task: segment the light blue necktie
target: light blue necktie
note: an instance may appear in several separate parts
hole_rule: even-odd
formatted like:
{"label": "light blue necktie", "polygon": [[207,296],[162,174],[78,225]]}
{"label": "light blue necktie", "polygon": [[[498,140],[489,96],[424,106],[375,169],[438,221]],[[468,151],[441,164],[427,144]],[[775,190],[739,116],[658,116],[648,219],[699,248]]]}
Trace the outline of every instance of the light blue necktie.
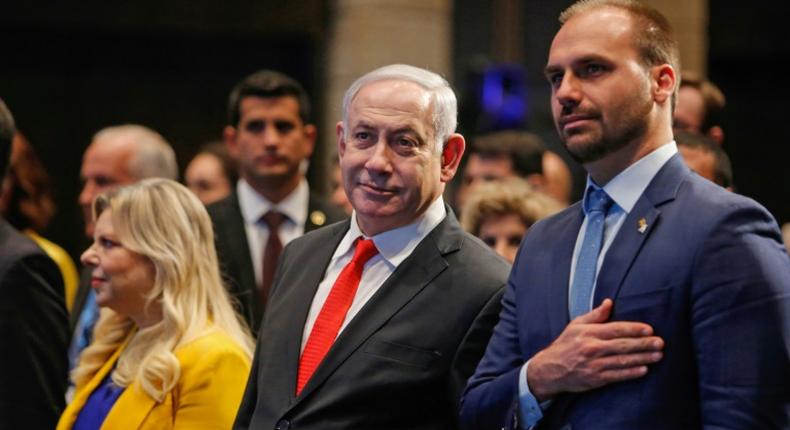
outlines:
{"label": "light blue necktie", "polygon": [[574,276],[570,292],[570,319],[575,318],[591,310],[591,300],[596,277],[597,263],[603,240],[606,214],[614,202],[602,188],[591,188],[591,192],[586,193],[584,205],[587,220],[587,224],[581,248],[578,255]]}
{"label": "light blue necktie", "polygon": [[85,303],[79,317],[68,352],[70,369],[76,368],[80,353],[91,343],[92,339],[93,329],[99,317],[99,310],[96,302],[94,289],[88,291]]}

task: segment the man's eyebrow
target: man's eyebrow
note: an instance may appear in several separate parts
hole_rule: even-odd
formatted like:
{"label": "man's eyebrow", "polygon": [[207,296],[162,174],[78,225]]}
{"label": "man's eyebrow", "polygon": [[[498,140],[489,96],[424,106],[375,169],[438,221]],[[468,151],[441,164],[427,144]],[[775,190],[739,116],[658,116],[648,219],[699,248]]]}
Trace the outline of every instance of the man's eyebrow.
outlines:
{"label": "man's eyebrow", "polygon": [[415,129],[415,128],[409,125],[403,125],[393,130],[393,134],[418,134],[418,133]]}
{"label": "man's eyebrow", "polygon": [[[387,133],[393,135],[401,135],[406,134],[419,137],[419,133],[412,124],[401,124],[392,129],[388,129]],[[376,126],[364,120],[361,120],[355,124],[351,128],[351,130],[366,129],[364,130],[375,129]]]}
{"label": "man's eyebrow", "polygon": [[262,124],[264,125],[268,122],[264,119],[263,119],[255,118],[257,119],[252,119],[248,121],[243,124],[245,126],[256,125],[260,125]]}
{"label": "man's eyebrow", "polygon": [[548,76],[548,75],[560,72],[563,69],[559,66],[555,65],[547,65],[544,69],[544,75]]}
{"label": "man's eyebrow", "polygon": [[[574,58],[571,62],[571,67],[586,64],[592,62],[596,62],[611,63],[611,59],[605,56],[591,53],[578,58]],[[564,68],[556,64],[547,64],[544,69],[545,74],[553,73],[561,71]]]}

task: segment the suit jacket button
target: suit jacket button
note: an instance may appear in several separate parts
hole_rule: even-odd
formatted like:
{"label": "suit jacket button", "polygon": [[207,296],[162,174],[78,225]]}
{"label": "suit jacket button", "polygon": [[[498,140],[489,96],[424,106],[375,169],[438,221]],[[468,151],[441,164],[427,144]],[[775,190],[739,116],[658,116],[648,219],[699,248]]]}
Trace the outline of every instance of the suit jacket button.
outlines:
{"label": "suit jacket button", "polygon": [[287,420],[282,420],[278,421],[276,425],[275,430],[289,430],[290,428],[290,422]]}

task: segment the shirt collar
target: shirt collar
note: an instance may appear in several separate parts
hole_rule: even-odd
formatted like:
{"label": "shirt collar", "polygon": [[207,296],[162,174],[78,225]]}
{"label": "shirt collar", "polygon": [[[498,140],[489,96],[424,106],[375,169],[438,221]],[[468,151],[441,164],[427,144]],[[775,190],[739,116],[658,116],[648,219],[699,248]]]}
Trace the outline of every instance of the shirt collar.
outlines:
{"label": "shirt collar", "polygon": [[[616,204],[627,213],[629,213],[657,173],[672,156],[678,152],[676,142],[672,141],[661,146],[631,165],[608,182],[603,188]],[[594,189],[601,189],[588,174],[584,198]]]}
{"label": "shirt collar", "polygon": [[274,209],[287,216],[290,221],[298,225],[304,225],[307,218],[307,209],[309,198],[309,186],[305,180],[301,180],[297,188],[278,204],[274,204],[254,190],[250,184],[244,179],[240,179],[237,184],[237,194],[242,215],[246,223],[251,224],[256,224],[264,214]]}
{"label": "shirt collar", "polygon": [[[410,255],[417,246],[447,215],[442,197],[440,195],[428,208],[425,212],[410,224],[380,233],[372,237],[374,243],[380,254],[391,266],[396,267]],[[359,227],[357,221],[355,210],[351,216],[349,231],[348,231],[339,245],[334,258],[338,258],[350,252],[355,240],[361,236],[366,237]]]}

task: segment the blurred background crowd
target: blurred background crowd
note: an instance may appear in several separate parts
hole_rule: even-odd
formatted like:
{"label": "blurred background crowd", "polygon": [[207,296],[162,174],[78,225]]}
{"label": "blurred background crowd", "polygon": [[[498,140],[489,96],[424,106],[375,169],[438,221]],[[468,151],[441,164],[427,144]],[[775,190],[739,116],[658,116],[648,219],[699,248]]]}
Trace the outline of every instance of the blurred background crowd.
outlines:
{"label": "blurred background crowd", "polygon": [[[7,222],[37,243],[58,266],[64,288],[69,324],[69,368],[75,368],[78,354],[90,344],[94,326],[100,318],[90,284],[91,251],[78,258],[94,239],[95,219],[112,204],[93,205],[99,193],[148,178],[166,178],[183,182],[206,206],[217,233],[217,258],[232,280],[227,284],[254,336],[279,252],[286,243],[306,232],[344,218],[351,212],[337,162],[335,123],[339,120],[342,92],[361,73],[387,63],[415,64],[447,76],[459,98],[459,131],[467,137],[467,149],[460,171],[444,196],[466,229],[512,263],[524,233],[535,223],[579,199],[585,179],[584,171],[563,150],[553,127],[548,102],[550,89],[542,74],[550,39],[559,25],[554,17],[572,1],[502,0],[440,0],[205,2],[144,2],[110,6],[100,2],[60,3],[43,10],[34,2],[4,5],[0,20],[0,96],[13,113],[16,125],[9,169],[1,186],[0,211]],[[785,83],[780,71],[790,56],[790,43],[773,8],[700,0],[647,0],[670,18],[680,38],[683,70],[675,118],[675,139],[686,162],[698,174],[733,192],[744,194],[765,205],[784,228],[786,243],[790,230],[787,168],[790,152],[781,142],[790,139],[790,130],[783,128]],[[113,337],[110,349],[88,351],[102,364],[132,328],[128,320],[111,321],[105,315],[104,326],[93,335]],[[276,162],[287,167],[275,180],[260,173],[253,148],[256,141],[275,148]],[[234,319],[222,328],[239,348],[238,359],[248,367],[251,337]],[[259,109],[281,109],[290,120],[271,124],[248,116]],[[260,215],[270,202],[294,210],[278,219]],[[223,291],[200,293],[227,302]],[[238,243],[246,235],[261,243]],[[260,237],[248,231],[257,222]],[[209,225],[200,208],[200,224]]]}
{"label": "blurred background crowd", "polygon": [[[252,2],[138,2],[123,6],[94,1],[66,2],[45,6],[32,1],[6,4],[0,18],[0,45],[4,54],[0,75],[0,94],[13,112],[19,129],[23,133],[51,180],[50,200],[35,228],[75,259],[87,244],[77,200],[82,187],[79,172],[85,150],[96,132],[110,125],[141,124],[158,132],[174,148],[180,179],[190,179],[187,164],[208,143],[222,139],[228,92],[242,77],[263,68],[282,71],[303,84],[313,104],[313,120],[319,130],[307,173],[308,184],[319,193],[330,192],[335,154],[334,124],[339,117],[340,95],[353,78],[379,65],[400,62],[430,68],[448,77],[460,98],[459,131],[469,138],[501,129],[521,129],[536,134],[550,151],[566,162],[572,174],[570,201],[578,199],[584,182],[583,172],[560,147],[548,108],[549,88],[542,74],[550,39],[558,26],[556,17],[571,1],[497,0],[491,2],[438,0],[430,1],[391,0],[378,2],[300,0]],[[735,190],[764,204],[782,225],[790,221],[790,199],[786,199],[788,150],[780,142],[790,138],[790,131],[783,127],[785,86],[781,68],[790,55],[790,46],[774,1],[745,6],[732,2],[647,0],[670,18],[679,36],[685,77],[693,73],[714,82],[726,98],[726,107],[712,119],[724,129],[723,148],[731,160]]]}

